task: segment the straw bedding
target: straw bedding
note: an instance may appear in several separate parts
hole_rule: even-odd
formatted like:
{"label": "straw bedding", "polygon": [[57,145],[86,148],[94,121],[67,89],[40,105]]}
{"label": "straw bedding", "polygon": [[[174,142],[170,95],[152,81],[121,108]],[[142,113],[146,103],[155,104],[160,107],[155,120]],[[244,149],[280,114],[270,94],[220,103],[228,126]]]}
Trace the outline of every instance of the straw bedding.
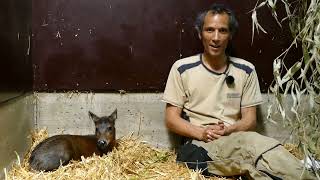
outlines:
{"label": "straw bedding", "polygon": [[32,132],[31,136],[32,140],[32,145],[21,163],[18,157],[17,163],[14,164],[10,171],[6,173],[6,179],[11,180],[45,179],[48,180],[54,179],[67,180],[79,180],[86,179],[99,180],[104,179],[109,180],[128,179],[132,180],[149,179],[210,179],[217,180],[228,179],[221,177],[215,177],[207,178],[203,176],[198,172],[191,171],[183,164],[176,164],[175,160],[176,156],[172,151],[155,148],[142,141],[137,137],[131,135],[123,137],[118,140],[118,147],[108,154],[101,157],[94,155],[92,157],[84,158],[80,161],[73,161],[66,166],[62,166],[55,171],[51,172],[38,172],[31,169],[28,163],[31,151],[35,148],[35,146],[49,136],[46,130],[43,129]]}
{"label": "straw bedding", "polygon": [[[73,161],[66,166],[62,166],[55,171],[51,172],[38,172],[31,169],[28,163],[28,160],[31,152],[38,143],[48,137],[47,131],[43,129],[32,132],[31,136],[32,140],[32,146],[21,162],[17,155],[17,161],[13,166],[9,172],[5,172],[6,179],[11,180],[24,180],[43,179],[50,180],[54,179],[65,180],[83,180],[87,179],[98,180],[104,179],[109,180],[127,179],[131,180],[150,179],[161,179],[165,180],[170,179],[194,179],[231,180],[237,178],[211,177],[204,177],[198,172],[190,170],[183,164],[178,164],[175,162],[176,154],[172,151],[155,148],[142,141],[138,138],[131,135],[123,137],[118,140],[118,147],[108,154],[101,157],[94,155],[92,157],[84,158],[80,161]],[[288,145],[292,152],[295,147]]]}

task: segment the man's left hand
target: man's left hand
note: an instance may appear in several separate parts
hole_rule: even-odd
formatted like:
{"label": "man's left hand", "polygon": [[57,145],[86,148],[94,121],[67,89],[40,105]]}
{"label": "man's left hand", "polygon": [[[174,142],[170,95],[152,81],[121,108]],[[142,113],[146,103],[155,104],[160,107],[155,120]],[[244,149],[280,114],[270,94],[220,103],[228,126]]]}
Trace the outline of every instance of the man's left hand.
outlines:
{"label": "man's left hand", "polygon": [[208,142],[218,139],[222,136],[226,135],[226,130],[227,128],[222,121],[219,121],[218,124],[213,124],[206,126],[207,133],[207,137],[209,141]]}

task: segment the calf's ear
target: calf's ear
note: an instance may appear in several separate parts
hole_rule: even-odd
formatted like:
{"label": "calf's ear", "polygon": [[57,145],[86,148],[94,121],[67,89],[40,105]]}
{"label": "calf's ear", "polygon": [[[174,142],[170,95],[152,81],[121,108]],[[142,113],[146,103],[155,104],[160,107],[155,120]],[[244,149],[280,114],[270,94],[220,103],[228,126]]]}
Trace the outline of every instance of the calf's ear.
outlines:
{"label": "calf's ear", "polygon": [[117,109],[115,109],[113,113],[109,116],[112,120],[116,120],[117,118]]}
{"label": "calf's ear", "polygon": [[90,111],[89,110],[89,114],[88,112],[90,118],[96,123],[100,118]]}

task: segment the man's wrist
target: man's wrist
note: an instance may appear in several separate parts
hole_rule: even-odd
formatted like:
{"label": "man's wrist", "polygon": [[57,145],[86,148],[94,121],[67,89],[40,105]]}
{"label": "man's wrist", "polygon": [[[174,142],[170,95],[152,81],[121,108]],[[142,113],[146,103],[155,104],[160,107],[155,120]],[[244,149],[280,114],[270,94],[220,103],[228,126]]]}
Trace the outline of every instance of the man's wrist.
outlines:
{"label": "man's wrist", "polygon": [[195,133],[196,131],[195,138],[195,139],[199,141],[203,141],[204,128],[200,127],[201,126],[196,126],[196,129]]}
{"label": "man's wrist", "polygon": [[224,135],[229,135],[234,132],[236,131],[236,129],[235,125],[229,125],[231,126],[226,126],[226,134]]}

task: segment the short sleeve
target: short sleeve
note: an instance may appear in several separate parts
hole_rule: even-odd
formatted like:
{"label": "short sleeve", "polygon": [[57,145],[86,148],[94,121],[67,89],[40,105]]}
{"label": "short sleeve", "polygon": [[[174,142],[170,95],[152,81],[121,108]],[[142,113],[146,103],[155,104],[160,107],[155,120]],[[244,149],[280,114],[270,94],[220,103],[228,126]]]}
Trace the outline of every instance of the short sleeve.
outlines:
{"label": "short sleeve", "polygon": [[253,70],[249,75],[244,86],[244,88],[241,103],[241,108],[253,106],[259,105],[259,104],[263,103],[262,96],[260,90],[260,88],[258,78],[255,70]]}
{"label": "short sleeve", "polygon": [[179,107],[183,108],[184,103],[185,105],[186,99],[186,95],[184,89],[182,80],[181,75],[177,69],[176,64],[174,64],[171,69],[169,74],[164,93],[162,101],[173,105]]}

